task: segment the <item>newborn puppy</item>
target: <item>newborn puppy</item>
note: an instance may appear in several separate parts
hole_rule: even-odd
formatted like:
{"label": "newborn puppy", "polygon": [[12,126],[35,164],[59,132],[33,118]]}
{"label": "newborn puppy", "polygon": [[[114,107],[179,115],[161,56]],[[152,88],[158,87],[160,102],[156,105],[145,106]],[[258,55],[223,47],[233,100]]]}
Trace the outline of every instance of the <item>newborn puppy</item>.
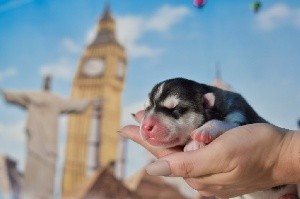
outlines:
{"label": "newborn puppy", "polygon": [[[266,123],[268,122],[258,115],[242,96],[233,92],[223,90],[218,88],[182,78],[176,78],[164,81],[155,85],[149,95],[145,105],[145,110],[144,117],[141,123],[140,132],[143,139],[151,145],[158,147],[168,148],[176,146],[184,146],[184,151],[196,150],[210,143],[220,135],[232,128],[246,124],[257,123]],[[282,196],[292,192],[296,193],[296,186],[292,185],[282,186],[263,191],[253,193],[242,196],[244,198],[263,198],[278,199]],[[284,199],[290,199],[285,196]]]}
{"label": "newborn puppy", "polygon": [[225,91],[221,89],[181,78],[176,78],[161,82],[155,86],[150,93],[148,99],[145,104],[145,112],[140,131],[141,135],[149,144],[160,147],[172,147],[180,145],[185,146],[191,138],[201,144],[208,144],[222,133],[234,127],[246,124],[267,122],[256,113],[241,95],[229,91]]}

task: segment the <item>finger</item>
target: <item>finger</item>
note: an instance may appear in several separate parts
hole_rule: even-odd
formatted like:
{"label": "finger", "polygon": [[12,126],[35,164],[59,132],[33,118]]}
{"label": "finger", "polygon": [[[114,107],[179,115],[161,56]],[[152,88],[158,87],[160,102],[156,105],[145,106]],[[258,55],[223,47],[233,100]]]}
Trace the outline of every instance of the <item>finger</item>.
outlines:
{"label": "finger", "polygon": [[213,194],[209,192],[205,191],[201,191],[200,193],[202,197],[203,195],[204,199],[214,199],[215,198]]}
{"label": "finger", "polygon": [[201,183],[198,181],[194,179],[196,178],[183,178],[188,185],[192,188],[198,191],[203,191],[207,190],[208,186],[208,185]]}
{"label": "finger", "polygon": [[199,192],[200,196],[199,195],[199,199],[220,199],[218,198],[217,198],[214,196],[207,197],[201,194],[203,193]]}
{"label": "finger", "polygon": [[140,144],[141,140],[141,138],[139,134],[139,126],[133,125],[129,125],[125,126],[118,131],[118,133],[122,136],[126,138],[128,138],[139,144]]}
{"label": "finger", "polygon": [[[222,195],[226,194],[226,190],[224,190],[224,187],[220,185],[213,185],[199,184],[199,182],[193,178],[187,178],[189,179],[185,179],[185,180],[189,186],[198,191],[202,197],[201,199],[221,199],[220,197],[216,198],[215,196],[221,192]],[[225,196],[221,197],[224,199],[228,199],[228,197],[223,197]]]}
{"label": "finger", "polygon": [[[192,151],[184,152],[173,153],[164,157],[157,161],[147,166],[147,172],[151,174],[155,174],[159,174],[164,176],[164,173],[159,171],[159,168],[166,172],[165,175],[169,175],[174,176],[190,178],[199,177],[203,177],[217,173],[221,173],[231,169],[227,163],[224,165],[225,161],[222,161],[223,157],[220,154],[221,147],[217,145],[212,143],[206,147],[196,150]],[[152,173],[152,169],[155,171]],[[166,167],[170,167],[167,169]]]}
{"label": "finger", "polygon": [[295,194],[286,194],[282,196],[281,195],[280,199],[298,199],[298,196]]}
{"label": "finger", "polygon": [[[207,186],[207,187],[204,191],[208,193],[211,193],[217,197],[217,199],[224,199],[235,198],[242,195],[249,193],[252,193],[258,191],[257,189],[251,189],[243,187],[241,188],[239,185],[238,187],[232,186],[214,185],[210,186]],[[202,191],[201,192],[202,194]]]}
{"label": "finger", "polygon": [[154,147],[150,145],[145,141],[142,139],[139,133],[139,126],[131,125],[126,125],[128,126],[124,126],[121,130],[120,128],[119,134],[122,136],[132,140],[133,141],[142,146],[155,156],[155,157],[160,158],[172,153],[180,151],[182,151],[182,148],[180,147],[166,149],[164,148],[160,148]]}
{"label": "finger", "polygon": [[211,184],[207,184],[202,182],[200,178],[200,180],[197,178],[184,178],[185,182],[191,187],[196,190],[202,193],[203,192],[207,192],[211,194],[209,195],[215,195],[221,191],[225,192],[224,191],[226,190],[226,186],[222,185],[224,184],[219,184],[218,181],[213,181],[216,183]]}
{"label": "finger", "polygon": [[144,110],[142,110],[138,111],[138,112],[134,114],[134,112],[132,115],[135,120],[139,123],[141,123],[142,119],[144,115]]}

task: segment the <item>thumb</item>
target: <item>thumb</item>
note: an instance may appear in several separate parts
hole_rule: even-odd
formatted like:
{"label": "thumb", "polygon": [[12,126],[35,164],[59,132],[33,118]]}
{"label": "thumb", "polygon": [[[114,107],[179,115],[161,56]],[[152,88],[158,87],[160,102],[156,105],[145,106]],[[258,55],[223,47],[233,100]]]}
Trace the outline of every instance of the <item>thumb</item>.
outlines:
{"label": "thumb", "polygon": [[220,167],[220,158],[218,154],[214,148],[207,146],[197,150],[185,152],[181,152],[173,153],[164,157],[149,165],[146,168],[147,173],[151,175],[158,176],[165,176],[184,177],[188,178],[205,176],[216,173],[219,169],[217,168]]}
{"label": "thumb", "polygon": [[142,119],[144,115],[145,110],[144,112],[144,110],[141,110],[136,113],[132,113],[133,118],[139,123],[141,123]]}

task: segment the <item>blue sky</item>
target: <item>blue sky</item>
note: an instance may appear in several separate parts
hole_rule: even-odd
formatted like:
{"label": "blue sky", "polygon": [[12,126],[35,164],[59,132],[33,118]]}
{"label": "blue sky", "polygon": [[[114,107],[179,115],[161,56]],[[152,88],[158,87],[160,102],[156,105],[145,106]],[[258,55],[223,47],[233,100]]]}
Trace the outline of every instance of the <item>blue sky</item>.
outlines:
{"label": "blue sky", "polygon": [[[264,0],[262,8],[258,14],[254,14],[249,8],[253,0],[241,1],[208,0],[205,8],[197,9],[192,4],[192,0],[174,0],[152,1],[128,0],[111,0],[112,13],[117,21],[118,38],[127,50],[129,59],[127,76],[123,99],[123,124],[132,123],[129,113],[134,112],[141,108],[148,92],[155,83],[173,77],[181,76],[204,83],[211,83],[214,78],[216,64],[221,65],[222,79],[231,85],[235,91],[241,93],[260,115],[278,126],[293,129],[297,128],[296,122],[300,115],[300,83],[299,79],[300,69],[300,0]],[[75,69],[85,47],[93,38],[96,23],[102,13],[105,1],[99,0],[0,0],[0,88],[18,90],[36,90],[41,88],[42,74],[49,72],[54,75],[52,91],[68,98]],[[0,100],[0,153],[5,153],[18,160],[22,169],[24,162],[24,146],[25,142],[24,127],[26,112]],[[63,154],[66,123],[67,118],[62,116],[60,128],[60,158]],[[129,151],[131,157],[143,157],[145,152],[130,142]],[[144,164],[146,160],[130,158],[132,163],[128,168],[129,174]]]}

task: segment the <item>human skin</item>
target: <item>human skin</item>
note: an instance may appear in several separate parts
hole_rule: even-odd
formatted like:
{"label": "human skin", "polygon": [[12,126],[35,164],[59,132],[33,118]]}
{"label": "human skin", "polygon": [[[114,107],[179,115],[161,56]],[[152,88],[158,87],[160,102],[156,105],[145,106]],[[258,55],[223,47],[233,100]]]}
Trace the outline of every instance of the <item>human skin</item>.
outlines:
{"label": "human skin", "polygon": [[[300,132],[283,129],[269,124],[251,124],[232,129],[225,133],[203,148],[194,151],[182,152],[183,147],[167,148],[157,148],[150,145],[143,140],[139,134],[139,126],[133,125],[124,126],[120,131],[120,135],[130,139],[141,145],[159,159],[147,167],[147,172],[152,175],[171,176],[178,176],[183,177],[188,184],[193,188],[199,191],[202,195],[209,196],[214,195],[220,198],[228,198],[266,189],[283,184],[300,184]],[[143,116],[143,110],[135,114],[135,118],[139,123]]]}

